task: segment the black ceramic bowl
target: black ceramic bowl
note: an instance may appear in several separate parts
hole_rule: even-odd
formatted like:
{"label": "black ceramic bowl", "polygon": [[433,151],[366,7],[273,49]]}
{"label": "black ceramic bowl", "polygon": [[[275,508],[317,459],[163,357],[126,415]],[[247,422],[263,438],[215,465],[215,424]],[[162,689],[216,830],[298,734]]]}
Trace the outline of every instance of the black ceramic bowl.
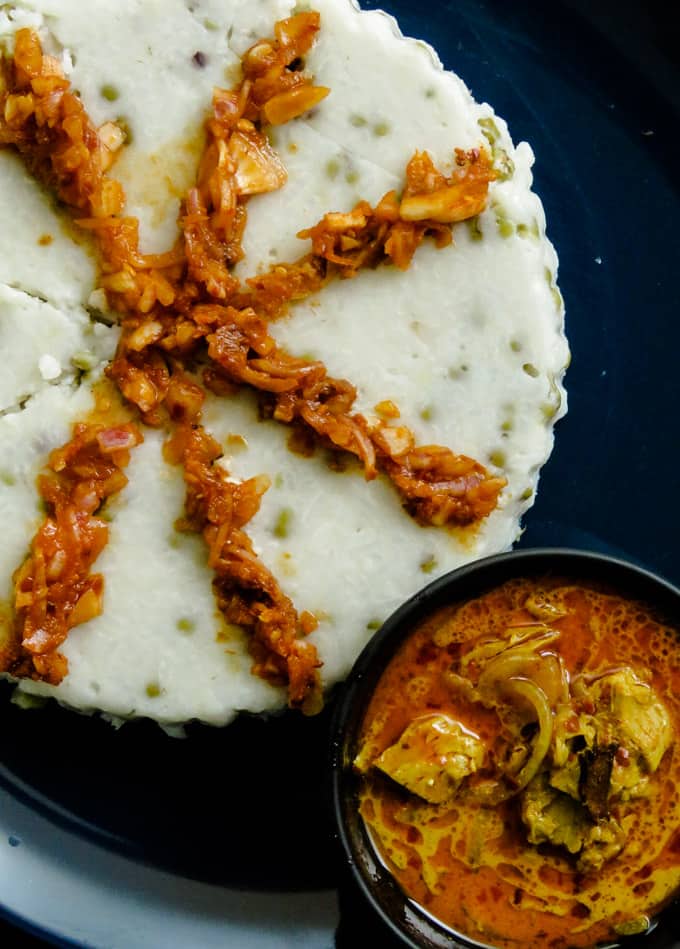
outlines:
{"label": "black ceramic bowl", "polygon": [[[680,590],[661,578],[637,566],[605,555],[568,549],[547,548],[522,550],[486,558],[449,573],[433,582],[402,605],[384,624],[359,657],[339,697],[332,726],[331,776],[333,805],[342,859],[348,863],[356,883],[382,921],[408,946],[430,949],[466,949],[483,945],[453,931],[437,921],[406,896],[375,852],[358,811],[359,779],[351,766],[358,750],[358,736],[368,703],[380,676],[400,645],[428,615],[437,609],[473,598],[512,578],[553,576],[603,584],[627,598],[643,601],[659,611],[666,621],[680,631]],[[622,938],[608,945],[639,949],[678,949],[680,945],[680,906],[677,900],[659,915],[652,930],[643,936]]]}

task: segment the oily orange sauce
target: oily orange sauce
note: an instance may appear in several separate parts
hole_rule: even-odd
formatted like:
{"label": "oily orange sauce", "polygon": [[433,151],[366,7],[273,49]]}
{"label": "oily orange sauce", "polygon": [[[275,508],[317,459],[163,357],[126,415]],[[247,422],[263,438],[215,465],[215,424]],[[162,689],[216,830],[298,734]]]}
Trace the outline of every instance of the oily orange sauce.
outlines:
{"label": "oily orange sauce", "polygon": [[571,678],[579,673],[629,666],[652,687],[670,715],[674,737],[680,730],[680,646],[677,633],[642,605],[595,587],[551,579],[543,581],[514,580],[466,604],[441,609],[415,630],[388,665],[377,686],[366,713],[360,737],[361,813],[378,853],[408,896],[446,925],[482,943],[507,949],[591,947],[644,928],[644,918],[652,918],[680,891],[680,749],[675,739],[650,779],[646,798],[615,804],[613,815],[628,829],[624,850],[591,875],[577,871],[576,860],[560,847],[529,844],[516,797],[490,808],[460,796],[443,805],[428,804],[386,777],[370,764],[399,738],[407,725],[426,714],[443,713],[462,723],[490,748],[500,733],[497,712],[466,700],[448,686],[444,674],[475,639],[497,639],[508,626],[536,620],[523,608],[528,595],[537,592],[567,609],[566,615],[549,623],[561,633],[557,647]]}

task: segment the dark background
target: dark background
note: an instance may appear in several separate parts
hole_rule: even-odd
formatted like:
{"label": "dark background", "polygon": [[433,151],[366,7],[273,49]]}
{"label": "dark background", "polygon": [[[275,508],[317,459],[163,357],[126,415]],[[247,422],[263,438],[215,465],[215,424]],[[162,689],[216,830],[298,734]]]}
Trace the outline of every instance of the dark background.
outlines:
{"label": "dark background", "polygon": [[[478,100],[487,100],[508,121],[514,140],[528,139],[536,154],[535,187],[545,204],[549,234],[560,255],[559,284],[564,296],[573,362],[567,376],[569,414],[558,426],[555,451],[543,474],[536,504],[527,517],[522,546],[559,545],[585,547],[629,556],[680,584],[679,512],[680,280],[680,68],[677,57],[680,35],[670,4],[664,2],[505,0],[413,3],[408,0],[387,0],[376,5],[396,14],[405,33],[423,37],[435,45],[445,63],[463,77]],[[248,888],[311,889],[341,883],[342,919],[337,946],[390,946],[392,938],[371,918],[337,858],[324,792],[329,712],[313,721],[284,716],[271,722],[245,717],[224,731],[192,726],[188,742],[168,739],[149,723],[136,722],[116,733],[105,724],[51,708],[48,715],[21,712],[7,703],[7,689],[0,696],[1,782],[52,818],[135,856],[191,876]],[[303,827],[277,822],[258,833],[256,816],[270,813],[274,794],[280,808],[305,815]],[[33,949],[45,943],[0,921],[0,946]],[[217,759],[239,762],[239,780],[210,781]],[[243,813],[250,819],[219,825],[226,795],[232,813]],[[195,855],[196,837],[214,841],[213,850]],[[191,825],[178,825],[177,818],[193,801]],[[221,858],[227,838],[232,858],[224,868]],[[86,762],[77,748],[89,750]]]}

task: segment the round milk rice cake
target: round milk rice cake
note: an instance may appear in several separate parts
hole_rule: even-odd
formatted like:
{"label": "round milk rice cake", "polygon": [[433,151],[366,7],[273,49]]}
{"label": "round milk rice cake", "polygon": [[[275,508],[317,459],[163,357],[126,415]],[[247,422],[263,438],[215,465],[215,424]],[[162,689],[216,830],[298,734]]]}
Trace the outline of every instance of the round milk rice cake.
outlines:
{"label": "round milk rice cake", "polygon": [[[260,418],[256,396],[243,389],[230,398],[208,397],[202,423],[224,448],[224,463],[237,480],[265,473],[272,482],[247,529],[257,553],[298,609],[313,612],[319,624],[309,638],[318,650],[324,688],[342,679],[371,635],[402,600],[449,569],[513,545],[553,443],[553,424],[567,409],[561,380],[568,360],[555,251],[546,237],[543,207],[531,188],[533,155],[529,144],[513,145],[504,122],[488,104],[477,104],[460,78],[444,70],[430,46],[402,36],[394,20],[382,12],[363,12],[348,0],[317,0],[322,26],[304,66],[331,93],[309,113],[271,130],[271,142],[289,173],[284,188],[251,198],[237,276],[245,277],[306,253],[310,243],[295,236],[331,211],[349,211],[362,198],[374,204],[387,192],[403,188],[404,168],[416,149],[427,150],[437,166],[450,174],[455,149],[488,149],[497,172],[484,213],[453,227],[453,243],[441,249],[426,240],[405,272],[387,264],[334,283],[296,304],[269,331],[289,352],[321,360],[333,376],[349,379],[358,387],[356,410],[369,415],[386,399],[396,404],[419,444],[438,444],[472,457],[507,480],[495,510],[474,530],[422,526],[408,515],[385,475],[368,482],[359,469],[333,470],[322,450],[307,458],[289,449],[289,428]],[[102,615],[71,630],[61,649],[69,671],[57,687],[22,677],[16,686],[20,696],[50,696],[79,711],[99,711],[115,720],[145,715],[167,726],[195,719],[222,726],[240,711],[267,712],[286,706],[286,691],[252,675],[246,636],[219,616],[203,539],[173,529],[185,503],[182,472],[162,459],[163,431],[147,427],[126,471],[130,483],[107,504],[110,537],[94,568],[105,580]],[[173,246],[181,197],[194,180],[213,89],[238,83],[241,55],[259,38],[273,35],[274,23],[297,11],[292,0],[243,3],[232,0],[95,0],[84,10],[79,0],[21,0],[0,11],[0,44],[9,56],[17,29],[33,27],[48,52],[57,56],[94,123],[123,122],[130,135],[112,170],[127,194],[127,213],[139,217],[142,252],[159,253]],[[93,251],[10,149],[0,149],[0,342],[4,366],[0,381],[0,632],[12,624],[14,574],[44,516],[35,482],[51,450],[69,440],[73,423],[93,408],[93,388],[116,349],[120,329],[103,304]]]}

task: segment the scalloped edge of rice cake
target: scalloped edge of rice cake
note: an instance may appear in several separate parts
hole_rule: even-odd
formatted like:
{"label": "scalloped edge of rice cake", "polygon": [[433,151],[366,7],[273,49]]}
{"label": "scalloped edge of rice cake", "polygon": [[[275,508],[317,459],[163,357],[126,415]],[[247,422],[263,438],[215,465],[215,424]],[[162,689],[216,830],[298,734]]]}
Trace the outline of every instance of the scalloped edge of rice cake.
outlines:
{"label": "scalloped edge of rice cake", "polygon": [[[320,298],[299,304],[272,329],[284,346],[323,358],[332,373],[351,378],[359,387],[358,410],[371,411],[378,398],[393,398],[420,443],[437,442],[474,456],[509,479],[498,508],[474,534],[420,527],[404,513],[394,492],[382,477],[367,485],[360,476],[331,472],[321,456],[305,460],[289,452],[285,427],[258,421],[254,399],[245,393],[231,404],[209,398],[204,414],[205,426],[228,447],[224,462],[239,479],[267,471],[273,481],[248,529],[257,551],[298,607],[316,612],[321,622],[310,638],[319,650],[325,687],[343,678],[377,626],[409,595],[452,567],[510,547],[521,531],[521,518],[532,503],[541,467],[552,451],[554,422],[567,411],[562,378],[569,359],[562,300],[556,287],[557,256],[546,236],[541,200],[531,191],[533,154],[526,143],[513,147],[505,124],[487,104],[476,104],[461,79],[444,71],[435,52],[421,41],[402,37],[393,18],[379,11],[360,12],[349,0],[319,0],[323,29],[308,59],[319,83],[336,87],[336,114],[331,96],[313,115],[277,129],[277,145],[290,174],[283,190],[251,200],[244,244],[251,271],[276,259],[296,259],[306,246],[292,235],[330,210],[347,210],[359,196],[374,201],[395,184],[415,146],[429,149],[440,164],[450,163],[452,148],[487,144],[512,175],[492,184],[490,205],[473,226],[456,225],[454,248],[421,247],[408,273],[380,270],[329,285]],[[167,597],[148,649],[129,651],[140,616],[154,618],[156,597],[146,603],[138,587],[145,565],[127,563],[125,532],[148,531],[133,544],[143,551],[167,540],[181,501],[181,477],[162,463],[154,434],[149,436],[129,467],[130,485],[113,504],[112,540],[95,567],[109,577],[103,615],[72,630],[63,648],[72,670],[58,688],[22,679],[20,693],[52,697],[78,710],[100,711],[114,721],[145,715],[168,727],[192,719],[222,726],[240,711],[272,711],[285,705],[284,693],[251,676],[243,637],[235,630],[227,646],[217,638],[209,572],[192,540],[184,554],[168,545],[174,596]],[[421,98],[394,97],[399,127],[385,136],[374,132],[378,117],[355,122],[361,91],[373,83],[345,68],[355,58],[364,70],[379,70],[385,61],[398,62],[400,79]],[[187,596],[196,600],[199,636],[179,637]],[[147,513],[156,480],[162,482],[164,499],[154,517]],[[179,578],[183,562],[190,567],[193,594],[186,594]],[[247,444],[229,448],[229,433],[245,434]],[[379,313],[390,315],[392,338],[387,342]],[[134,604],[120,637],[125,600]],[[386,569],[385,551],[404,551]],[[428,127],[423,102],[437,107]],[[347,37],[345,57],[338,57],[338,37]],[[427,142],[417,128],[423,121],[432,134]],[[460,113],[452,140],[450,118]],[[380,377],[374,366],[386,364],[390,369]],[[376,143],[390,154],[371,154]],[[385,55],[369,55],[376,42]],[[286,531],[276,529],[288,511]]]}

